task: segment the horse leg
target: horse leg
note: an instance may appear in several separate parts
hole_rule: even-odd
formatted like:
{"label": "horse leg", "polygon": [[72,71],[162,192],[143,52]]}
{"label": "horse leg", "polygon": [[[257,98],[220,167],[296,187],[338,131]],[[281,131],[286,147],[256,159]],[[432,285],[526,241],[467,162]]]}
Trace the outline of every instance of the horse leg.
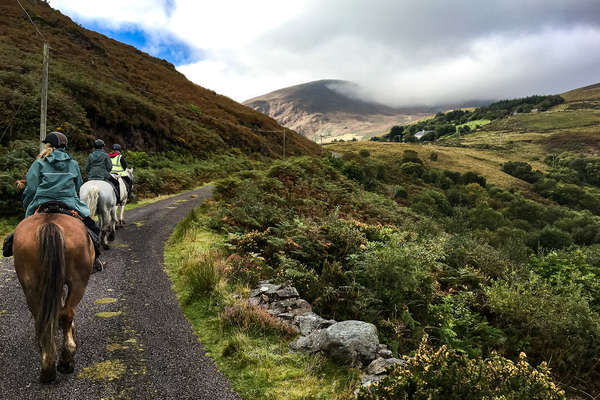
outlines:
{"label": "horse leg", "polygon": [[119,217],[120,223],[123,227],[125,224],[124,218],[124,214],[125,206],[127,202],[127,198],[126,198],[123,203],[121,207],[120,218]]}
{"label": "horse leg", "polygon": [[66,303],[59,317],[59,322],[63,332],[63,346],[57,368],[60,373],[65,374],[71,374],[74,370],[74,358],[76,350],[76,345],[74,333],[74,324],[73,320],[74,314],[74,308],[70,305],[69,297],[70,299],[72,290],[69,290],[69,295]]}
{"label": "horse leg", "polygon": [[98,219],[100,227],[101,232],[100,233],[100,240],[104,250],[108,250],[109,246],[107,236],[107,217],[105,212],[103,211],[102,211],[98,213]]}
{"label": "horse leg", "polygon": [[117,216],[116,209],[117,211],[117,206],[114,206],[110,211],[109,222],[110,220],[109,227],[110,229],[108,239],[112,242],[115,238],[117,218]]}
{"label": "horse leg", "polygon": [[[48,340],[43,341],[38,337],[36,341],[41,354],[41,364],[40,383],[49,383],[55,380],[56,376],[55,362],[56,358],[56,353],[54,339],[51,339],[52,343]],[[33,282],[20,276],[19,276],[25,295],[27,304],[34,319],[37,322],[40,317],[41,312],[40,295],[38,291],[34,289]]]}

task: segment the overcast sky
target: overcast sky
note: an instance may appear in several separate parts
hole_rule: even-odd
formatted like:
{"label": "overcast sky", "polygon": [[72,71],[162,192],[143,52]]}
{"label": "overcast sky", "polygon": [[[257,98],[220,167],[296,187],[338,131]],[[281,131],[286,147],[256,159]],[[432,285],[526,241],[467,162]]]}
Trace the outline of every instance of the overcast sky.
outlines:
{"label": "overcast sky", "polygon": [[134,45],[151,54],[169,60],[191,80],[200,85],[241,101],[281,88],[318,79],[342,79],[356,82],[366,89],[362,95],[392,105],[455,103],[468,100],[509,98],[529,95],[558,93],[578,87],[600,82],[600,0],[237,0],[208,1],[204,0],[50,0],[50,4],[82,25]]}

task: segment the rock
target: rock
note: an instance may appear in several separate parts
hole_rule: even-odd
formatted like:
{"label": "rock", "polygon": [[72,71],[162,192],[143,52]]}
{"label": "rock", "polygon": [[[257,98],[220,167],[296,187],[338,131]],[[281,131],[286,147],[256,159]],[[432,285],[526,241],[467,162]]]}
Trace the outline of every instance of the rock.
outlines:
{"label": "rock", "polygon": [[312,306],[306,300],[302,299],[296,299],[293,304],[292,307],[292,312],[297,316],[306,314],[312,312]]}
{"label": "rock", "polygon": [[305,336],[313,332],[314,330],[327,328],[337,322],[333,320],[326,320],[316,314],[312,312],[308,312],[308,313],[301,315],[296,316],[295,321],[296,324],[299,328],[301,334]]}
{"label": "rock", "polygon": [[268,283],[261,283],[257,288],[251,291],[250,296],[251,297],[256,297],[264,293],[273,295],[274,294],[281,288],[281,285],[275,285]]}
{"label": "rock", "polygon": [[276,294],[278,298],[283,299],[293,298],[297,298],[300,296],[299,295],[296,289],[292,286],[286,286],[276,290],[275,294]]}
{"label": "rock", "polygon": [[377,355],[382,358],[386,359],[394,357],[392,351],[389,350],[385,344],[380,344],[378,348]]}
{"label": "rock", "polygon": [[384,379],[386,375],[363,375],[361,378],[361,386],[366,387],[367,387]]}
{"label": "rock", "polygon": [[325,330],[317,330],[306,336],[301,336],[292,342],[288,346],[292,351],[310,353],[316,353],[320,351],[322,347],[325,340],[326,334]]}
{"label": "rock", "polygon": [[386,373],[386,369],[391,366],[397,364],[404,365],[405,363],[404,361],[396,358],[390,358],[386,359],[379,357],[371,362],[367,368],[365,372],[369,375],[381,375]]}
{"label": "rock", "polygon": [[276,314],[277,317],[282,319],[290,321],[294,319],[295,315],[293,313],[289,312],[288,313],[284,313]]}
{"label": "rock", "polygon": [[330,358],[339,363],[354,366],[360,366],[368,364],[377,357],[377,352],[379,344],[377,329],[373,324],[361,321],[348,320],[336,323],[325,330],[326,334],[322,349]]}

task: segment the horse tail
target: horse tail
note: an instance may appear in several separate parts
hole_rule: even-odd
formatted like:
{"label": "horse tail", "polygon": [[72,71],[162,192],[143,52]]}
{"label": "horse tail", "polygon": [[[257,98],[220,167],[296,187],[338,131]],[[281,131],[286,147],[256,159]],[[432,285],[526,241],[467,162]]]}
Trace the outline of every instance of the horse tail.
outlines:
{"label": "horse tail", "polygon": [[90,217],[93,219],[96,213],[99,196],[99,191],[97,186],[93,185],[92,185],[88,191],[88,200],[87,204],[89,209],[90,209]]}
{"label": "horse tail", "polygon": [[65,262],[65,245],[63,234],[60,228],[55,223],[45,223],[40,228],[38,232],[39,251],[42,274],[40,284],[39,311],[36,320],[36,333],[40,344],[45,348],[48,344],[54,349],[54,329],[61,306],[65,276],[66,263]]}

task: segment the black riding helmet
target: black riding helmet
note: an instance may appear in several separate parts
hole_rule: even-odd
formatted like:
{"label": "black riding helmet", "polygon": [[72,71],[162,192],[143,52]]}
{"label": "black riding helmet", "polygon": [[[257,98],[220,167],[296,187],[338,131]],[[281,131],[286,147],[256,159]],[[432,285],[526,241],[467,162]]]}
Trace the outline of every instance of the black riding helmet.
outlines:
{"label": "black riding helmet", "polygon": [[113,144],[113,150],[118,151],[122,150],[121,149],[121,146],[118,144]]}
{"label": "black riding helmet", "polygon": [[51,132],[46,135],[46,136],[42,141],[42,143],[46,143],[51,145],[51,146],[56,148],[59,147],[60,143],[60,139],[58,135],[56,134],[59,132]]}

